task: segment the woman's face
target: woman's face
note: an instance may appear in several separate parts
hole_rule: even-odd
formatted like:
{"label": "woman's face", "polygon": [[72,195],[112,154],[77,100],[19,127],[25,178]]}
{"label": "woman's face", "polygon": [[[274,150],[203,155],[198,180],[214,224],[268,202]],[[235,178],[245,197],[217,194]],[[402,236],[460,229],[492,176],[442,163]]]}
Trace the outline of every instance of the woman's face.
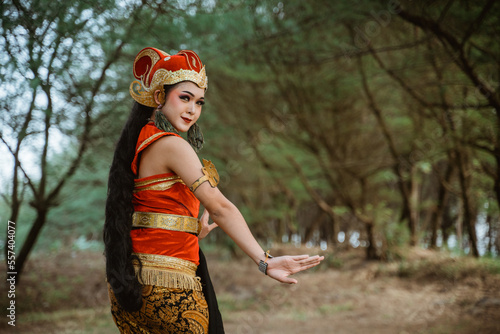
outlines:
{"label": "woman's face", "polygon": [[186,81],[175,85],[168,93],[165,104],[161,110],[166,117],[176,130],[180,132],[187,132],[192,125],[197,121],[200,116],[202,108],[204,104],[204,98],[205,90],[199,87],[192,82]]}

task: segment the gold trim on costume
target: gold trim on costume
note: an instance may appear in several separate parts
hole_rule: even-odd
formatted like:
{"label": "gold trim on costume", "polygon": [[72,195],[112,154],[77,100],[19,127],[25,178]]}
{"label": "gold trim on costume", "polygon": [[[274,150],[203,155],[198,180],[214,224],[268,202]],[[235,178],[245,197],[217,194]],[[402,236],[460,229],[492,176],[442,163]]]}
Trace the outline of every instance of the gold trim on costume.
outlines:
{"label": "gold trim on costume", "polygon": [[165,182],[161,183],[147,187],[135,190],[134,189],[134,193],[146,190],[149,190],[162,191],[170,189],[173,185],[177,183],[181,183],[183,184],[185,183],[181,180],[175,180],[177,181],[173,181]]}
{"label": "gold trim on costume", "polygon": [[134,212],[132,219],[132,227],[156,228],[192,233],[198,235],[201,230],[201,224],[199,219],[193,217],[170,214],[146,212]]}
{"label": "gold trim on costume", "polygon": [[160,182],[166,181],[181,180],[179,176],[177,175],[172,175],[174,176],[170,176],[161,178],[152,179],[143,181],[136,181],[135,184],[135,188],[140,187],[155,183]]}
{"label": "gold trim on costume", "polygon": [[139,266],[137,262],[134,265],[136,273],[139,277],[141,284],[146,285],[150,285],[161,286],[169,288],[188,289],[202,291],[202,288],[200,278],[196,276],[197,265],[189,261],[182,259],[163,255],[139,253],[132,253],[139,258],[142,264],[141,275],[139,275]]}
{"label": "gold trim on costume", "polygon": [[162,182],[157,184],[146,187],[143,187],[138,189],[134,189],[133,193],[136,193],[142,191],[149,190],[162,191],[170,189],[173,185],[177,183],[181,183],[184,184],[184,182],[179,178],[180,179]]}
{"label": "gold trim on costume", "polygon": [[190,190],[193,192],[203,183],[207,181],[210,183],[211,187],[215,187],[218,185],[219,181],[220,180],[219,175],[213,163],[212,162],[205,159],[203,159],[203,162],[204,166],[202,169],[202,171],[204,175],[197,180],[191,185]]}
{"label": "gold trim on costume", "polygon": [[139,152],[142,148],[143,147],[153,140],[157,137],[165,134],[165,132],[159,132],[149,137],[145,140],[143,142],[136,151],[137,152]]}

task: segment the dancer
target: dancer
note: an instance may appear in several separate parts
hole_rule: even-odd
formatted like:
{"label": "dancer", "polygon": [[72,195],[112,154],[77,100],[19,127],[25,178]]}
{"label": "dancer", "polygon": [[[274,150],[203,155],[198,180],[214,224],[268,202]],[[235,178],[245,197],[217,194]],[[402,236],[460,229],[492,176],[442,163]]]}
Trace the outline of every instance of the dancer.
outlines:
{"label": "dancer", "polygon": [[[145,48],[139,52],[134,61],[133,72],[135,78],[130,87],[130,93],[135,103],[117,144],[109,174],[104,233],[107,278],[113,318],[121,333],[224,333],[222,322],[204,256],[197,243],[218,225],[254,261],[259,271],[283,283],[297,283],[290,275],[318,265],[324,257],[307,255],[273,257],[262,249],[251,233],[241,213],[217,188],[219,177],[214,165],[209,161],[200,162],[197,153],[203,146],[203,136],[197,122],[202,112],[207,84],[205,68],[197,54],[189,50],[183,50],[173,56],[154,48]],[[207,209],[198,220],[200,203]],[[187,132],[187,141],[180,136],[178,132]],[[209,215],[215,223],[208,225]]]}

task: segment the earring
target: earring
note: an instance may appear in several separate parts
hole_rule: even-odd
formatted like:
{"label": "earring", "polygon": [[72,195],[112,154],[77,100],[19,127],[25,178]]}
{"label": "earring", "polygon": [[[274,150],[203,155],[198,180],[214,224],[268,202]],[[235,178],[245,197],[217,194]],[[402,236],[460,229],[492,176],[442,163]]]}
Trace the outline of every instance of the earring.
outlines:
{"label": "earring", "polygon": [[169,132],[173,133],[178,134],[178,132],[172,125],[161,111],[161,105],[159,105],[159,106],[155,111],[155,116],[154,123],[157,128],[165,132]]}
{"label": "earring", "polygon": [[198,124],[194,123],[190,128],[187,133],[187,139],[190,144],[194,149],[197,153],[203,146],[204,142],[204,138],[201,130]]}

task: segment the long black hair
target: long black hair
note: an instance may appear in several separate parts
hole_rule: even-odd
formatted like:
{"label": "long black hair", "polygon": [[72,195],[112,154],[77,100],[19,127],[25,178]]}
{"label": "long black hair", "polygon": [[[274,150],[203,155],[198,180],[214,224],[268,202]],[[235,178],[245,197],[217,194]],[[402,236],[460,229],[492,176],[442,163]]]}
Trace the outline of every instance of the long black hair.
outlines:
{"label": "long black hair", "polygon": [[142,305],[141,286],[135,274],[133,263],[134,259],[138,260],[132,253],[132,242],[130,234],[131,230],[132,216],[134,211],[132,200],[135,176],[131,169],[131,164],[134,158],[136,145],[141,130],[146,124],[154,109],[135,102],[130,115],[122,131],[116,146],[108,180],[108,188],[106,204],[104,229],[103,234],[105,247],[106,265],[106,277],[118,302],[127,312],[138,311]]}
{"label": "long black hair", "polygon": [[[131,312],[139,310],[142,306],[142,287],[135,273],[133,261],[137,261],[141,265],[138,257],[132,254],[132,242],[130,234],[132,227],[132,217],[134,210],[132,202],[135,176],[130,168],[135,155],[135,150],[139,134],[148,121],[155,109],[135,102],[129,117],[124,127],[117,143],[109,174],[105,216],[105,221],[103,234],[105,247],[106,265],[106,277],[118,302],[125,311]],[[170,91],[175,85],[164,85],[165,99]]]}

